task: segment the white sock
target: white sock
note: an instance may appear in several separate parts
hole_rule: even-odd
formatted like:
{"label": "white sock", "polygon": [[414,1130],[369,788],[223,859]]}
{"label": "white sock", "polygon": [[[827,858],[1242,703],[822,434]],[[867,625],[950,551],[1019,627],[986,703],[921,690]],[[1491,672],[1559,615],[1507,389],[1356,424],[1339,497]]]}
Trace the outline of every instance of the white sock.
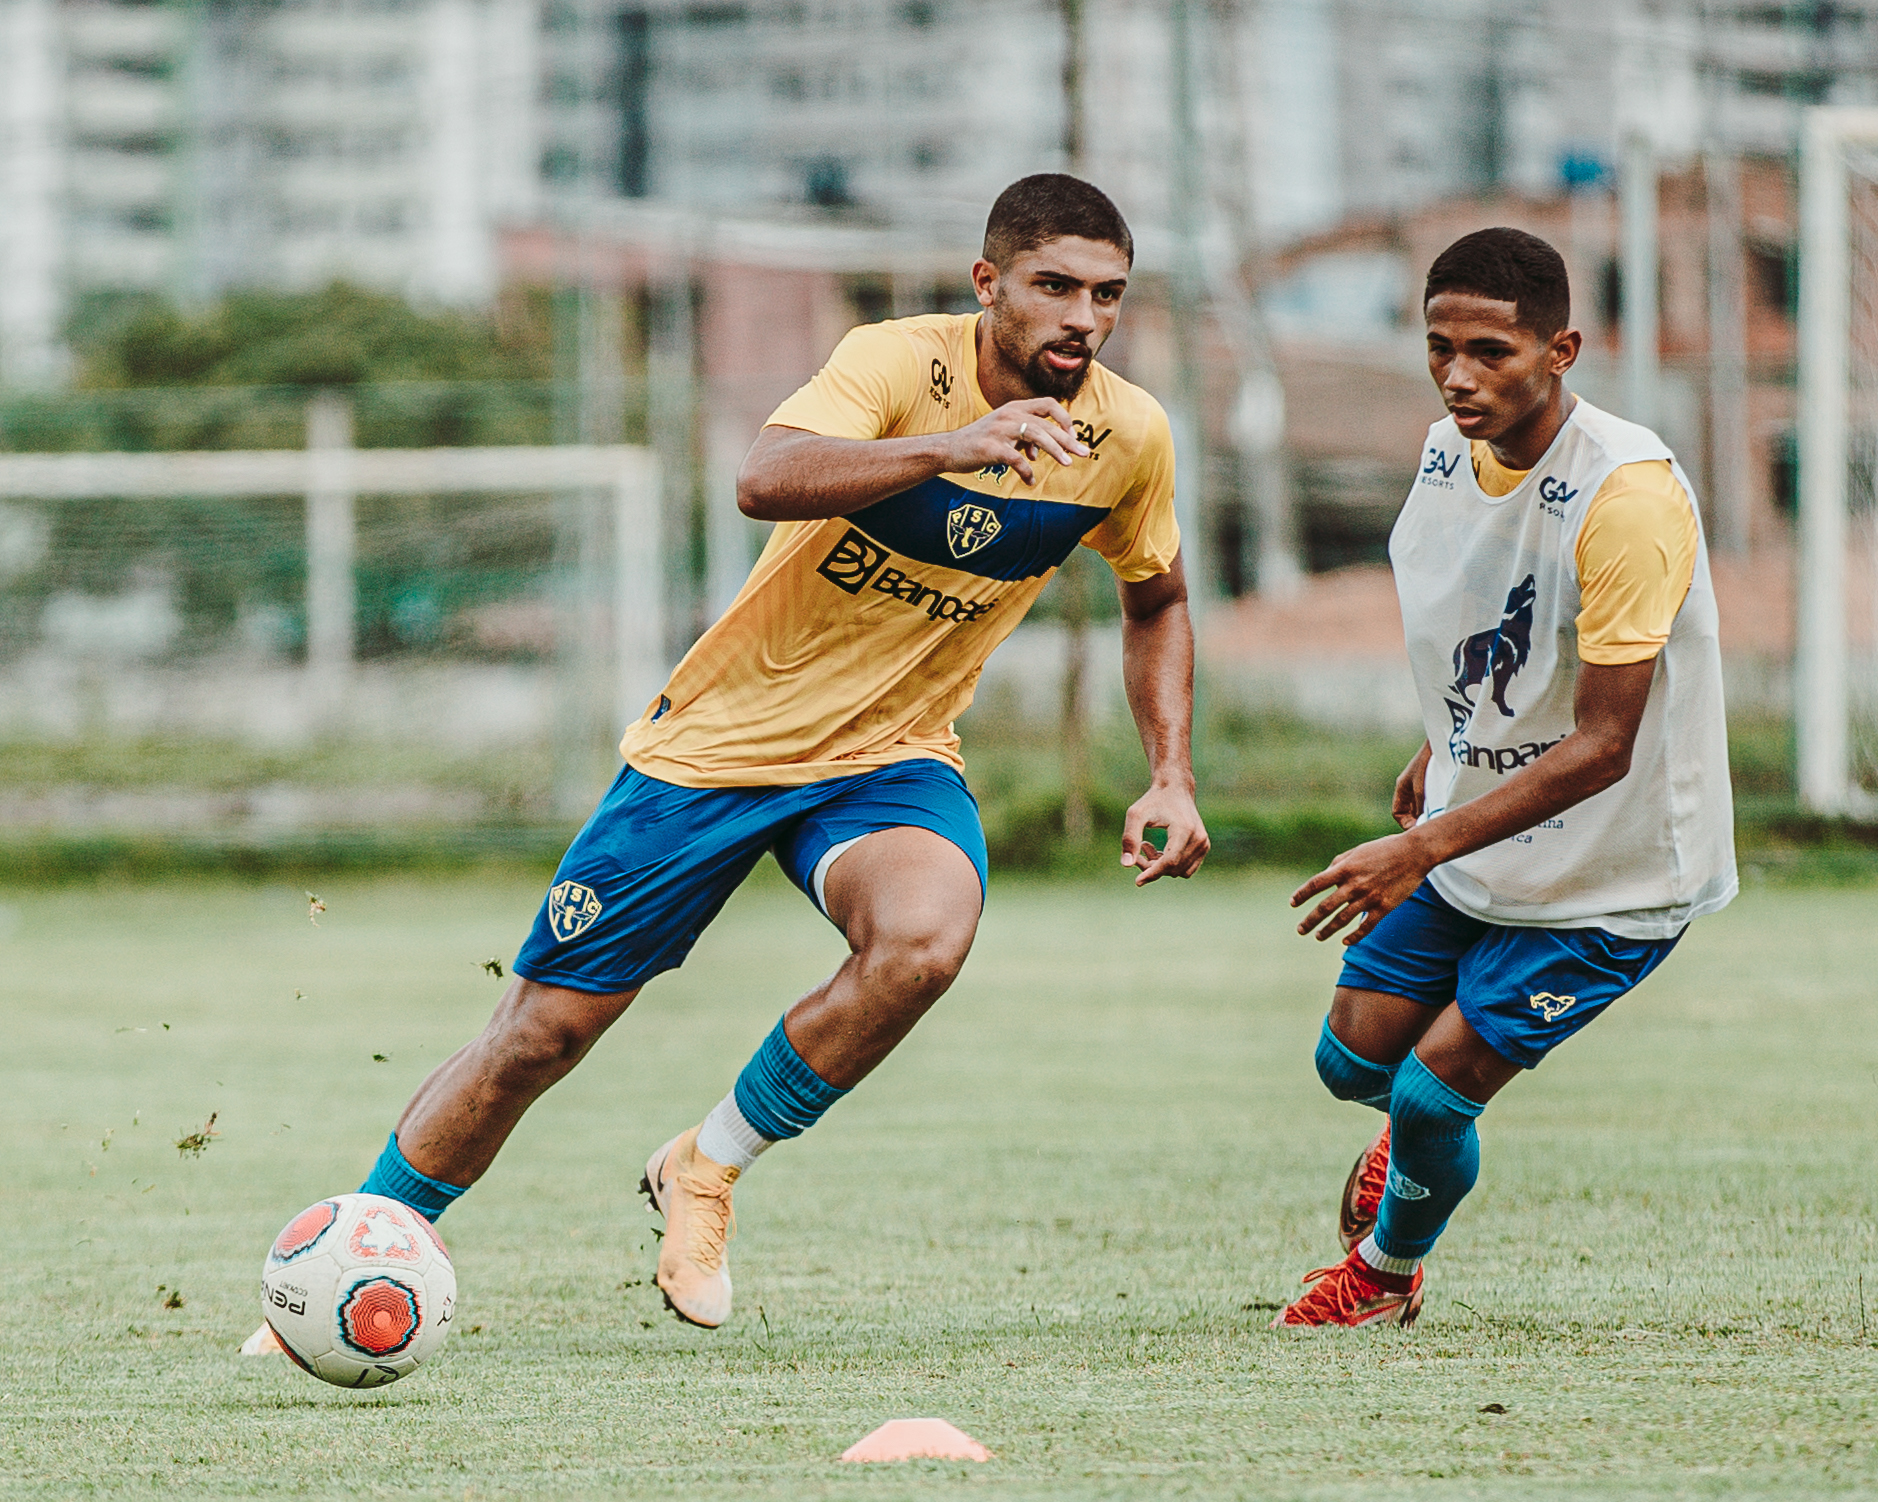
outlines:
{"label": "white sock", "polygon": [[709,1113],[699,1131],[696,1148],[709,1160],[738,1169],[740,1173],[748,1169],[761,1154],[775,1143],[761,1136],[738,1109],[733,1090]]}
{"label": "white sock", "polygon": [[1377,1271],[1396,1276],[1412,1276],[1420,1265],[1421,1258],[1400,1258],[1387,1255],[1379,1249],[1372,1233],[1360,1242],[1357,1250],[1366,1264]]}

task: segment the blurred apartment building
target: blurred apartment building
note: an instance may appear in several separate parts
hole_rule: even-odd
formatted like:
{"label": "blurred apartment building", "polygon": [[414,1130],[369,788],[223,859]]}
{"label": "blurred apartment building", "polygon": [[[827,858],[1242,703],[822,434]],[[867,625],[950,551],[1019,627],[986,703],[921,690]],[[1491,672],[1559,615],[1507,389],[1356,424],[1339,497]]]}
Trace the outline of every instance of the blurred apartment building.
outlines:
{"label": "blurred apartment building", "polygon": [[[651,200],[739,216],[802,210],[969,233],[996,189],[1024,171],[1064,164],[1067,141],[1080,137],[1082,164],[1146,227],[1169,223],[1174,141],[1169,40],[1175,0],[652,0],[0,0],[0,370],[17,382],[54,373],[60,321],[90,291],[140,288],[200,299],[231,285],[303,286],[339,274],[431,301],[484,303],[498,283],[497,228],[571,213],[579,202]],[[1504,185],[1534,195],[1605,172],[1625,130],[1647,130],[1671,159],[1714,145],[1781,155],[1791,148],[1802,103],[1878,96],[1878,0],[1816,5],[1763,0],[1245,0],[1186,3],[1209,201],[1227,233],[1269,243],[1362,215]],[[1076,132],[1065,121],[1065,54],[1071,20],[1079,22],[1082,107]]]}
{"label": "blurred apartment building", "polygon": [[[1378,448],[1429,412],[1407,325],[1425,226],[1528,220],[1568,239],[1582,301],[1608,309],[1614,168],[1627,135],[1644,134],[1672,177],[1715,155],[1754,158],[1781,178],[1806,103],[1878,98],[1877,0],[1096,0],[0,0],[0,384],[57,384],[65,329],[87,302],[131,291],[204,301],[233,286],[304,288],[341,276],[433,304],[486,305],[506,283],[582,284],[605,304],[586,353],[645,373],[647,431],[712,515],[748,434],[854,320],[971,304],[964,276],[989,199],[1022,172],[1075,165],[1110,190],[1138,228],[1144,288],[1112,358],[1158,391],[1174,386],[1172,331],[1155,286],[1172,266],[1181,151],[1204,158],[1198,221],[1215,296],[1257,283],[1270,344],[1250,353],[1221,317],[1204,337],[1208,497],[1220,523],[1218,580],[1234,593],[1263,567],[1234,450],[1235,414],[1261,359],[1281,377],[1306,558],[1317,567],[1373,555],[1404,478]],[[1683,449],[1713,450],[1700,388],[1705,351],[1680,303],[1665,309],[1666,426]],[[1788,254],[1792,200],[1768,186],[1734,234],[1742,256]],[[1779,489],[1782,439],[1772,397],[1758,400],[1754,446],[1759,530]],[[1700,227],[1664,234],[1676,298],[1700,297]],[[1191,130],[1182,136],[1175,15],[1189,36]],[[1780,337],[1755,335],[1758,379],[1784,382]],[[1615,338],[1602,324],[1584,373],[1594,387]],[[583,431],[616,434],[618,402]]]}
{"label": "blurred apartment building", "polygon": [[121,3],[117,0],[0,0],[0,376],[17,385],[56,381],[63,323],[87,296],[139,290],[199,302],[231,286],[306,287],[340,275],[429,302],[485,303],[497,289],[490,224],[528,211],[538,168],[531,142],[538,91],[536,7],[527,0],[315,0],[311,3]]}

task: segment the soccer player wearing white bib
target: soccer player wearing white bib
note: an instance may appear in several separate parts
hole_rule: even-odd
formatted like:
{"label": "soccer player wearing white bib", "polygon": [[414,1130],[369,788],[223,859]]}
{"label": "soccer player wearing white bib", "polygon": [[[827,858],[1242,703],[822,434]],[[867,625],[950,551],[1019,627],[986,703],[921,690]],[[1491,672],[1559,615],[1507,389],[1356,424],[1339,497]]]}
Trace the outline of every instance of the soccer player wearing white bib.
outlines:
{"label": "soccer player wearing white bib", "polygon": [[1388,1121],[1349,1175],[1340,1210],[1344,1261],[1306,1275],[1310,1291],[1278,1315],[1280,1327],[1412,1322],[1422,1305],[1422,1263],[1479,1173],[1475,1120],[1498,1091],[1635,986],[1667,956],[1692,920],[1725,907],[1737,890],[1716,608],[1692,487],[1660,438],[1574,398],[1563,382],[1582,345],[1570,323],[1567,269],[1550,244],[1500,227],[1464,236],[1433,262],[1424,293],[1429,365],[1449,415],[1431,427],[1415,483],[1391,536],[1390,551],[1427,741],[1396,782],[1393,813],[1403,832],[1349,850],[1293,894],[1294,908],[1320,897],[1298,928],[1323,940],[1346,930],[1347,957],[1317,1049],[1317,1069],[1333,1095],[1384,1111]]}

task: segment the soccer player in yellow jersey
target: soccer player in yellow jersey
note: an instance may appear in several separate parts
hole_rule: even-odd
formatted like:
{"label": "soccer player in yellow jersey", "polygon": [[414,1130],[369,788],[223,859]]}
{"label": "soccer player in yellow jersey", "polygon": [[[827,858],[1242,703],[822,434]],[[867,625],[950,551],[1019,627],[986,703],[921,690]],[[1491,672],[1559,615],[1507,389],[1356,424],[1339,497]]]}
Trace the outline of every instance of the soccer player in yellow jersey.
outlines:
{"label": "soccer player in yellow jersey", "polygon": [[1574,396],[1564,383],[1582,342],[1570,323],[1567,269],[1554,247],[1522,231],[1495,227],[1464,236],[1432,263],[1423,292],[1429,366],[1449,414],[1430,428],[1414,485],[1391,535],[1390,553],[1427,740],[1395,784],[1394,812],[1403,832],[1349,850],[1293,894],[1294,907],[1319,899],[1299,927],[1322,938],[1348,930],[1346,958],[1318,1044],[1316,1067],[1333,1095],[1384,1111],[1389,1119],[1350,1173],[1341,1202],[1342,1261],[1306,1275],[1310,1289],[1274,1322],[1301,1327],[1413,1321],[1422,1301],[1422,1264],[1477,1177],[1480,1153],[1475,1121],[1499,1091],[1619,1000],[1668,957],[1691,921],[1722,908],[1737,890],[1716,607],[1692,487],[1661,439]]}
{"label": "soccer player in yellow jersey", "polygon": [[766,849],[845,937],[852,952],[836,973],[789,1008],[714,1110],[650,1156],[643,1187],[667,1221],[656,1279],[679,1317],[715,1328],[732,1308],[725,1254],[734,1181],[773,1142],[799,1134],[882,1061],[949,986],[970,949],[985,892],[985,845],[952,728],[986,662],[1079,542],[1103,555],[1119,579],[1127,693],[1149,759],[1151,785],[1125,816],[1120,858],[1139,884],[1196,871],[1209,845],[1194,803],[1190,756],[1192,637],[1173,506],[1174,457],[1168,422],[1154,399],[1095,362],[1117,320],[1132,266],[1132,236],[1114,204],[1088,183],[1049,173],[1019,180],[996,200],[972,275],[982,313],[900,319],[851,331],[819,374],[775,412],[743,464],[738,501],[747,515],[777,524],[746,585],[624,737],[621,774],[567,853],[515,967],[518,977],[482,1034],[438,1068],[414,1096],[363,1189],[399,1198],[433,1219],[483,1174],[528,1106],[574,1066],[654,975],[675,967]]}

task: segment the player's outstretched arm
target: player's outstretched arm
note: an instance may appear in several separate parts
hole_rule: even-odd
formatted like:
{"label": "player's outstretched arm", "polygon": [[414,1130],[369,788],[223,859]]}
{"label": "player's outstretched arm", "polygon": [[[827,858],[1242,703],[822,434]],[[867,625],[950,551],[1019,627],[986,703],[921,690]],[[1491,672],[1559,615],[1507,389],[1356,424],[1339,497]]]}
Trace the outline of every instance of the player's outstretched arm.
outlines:
{"label": "player's outstretched arm", "polygon": [[[1580,662],[1574,701],[1576,728],[1558,744],[1490,792],[1397,834],[1369,842],[1346,852],[1292,894],[1291,905],[1296,908],[1321,893],[1328,893],[1298,926],[1298,932],[1324,940],[1357,922],[1344,944],[1357,943],[1413,892],[1436,865],[1468,854],[1533,827],[1620,781],[1626,775],[1657,664],[1654,659],[1614,666]],[[1424,755],[1403,773],[1403,781],[1426,768]],[[1398,781],[1396,801],[1398,820],[1403,808],[1403,785]],[[1419,808],[1420,776],[1412,778]]]}
{"label": "player's outstretched arm", "polygon": [[1008,403],[968,426],[948,433],[901,438],[857,439],[830,437],[780,425],[765,426],[746,457],[738,477],[738,504],[745,516],[772,522],[829,518],[849,514],[942,474],[967,474],[997,463],[1012,467],[1026,484],[1037,483],[1033,465],[1045,454],[1063,466],[1091,451],[1076,438],[1067,409],[1052,398],[1029,398]]}
{"label": "player's outstretched arm", "polygon": [[[1168,572],[1134,583],[1124,581],[1118,585],[1123,615],[1123,661],[1126,692],[1150,767],[1151,787],[1128,809],[1123,827],[1121,865],[1138,868],[1137,887],[1164,876],[1189,877],[1199,869],[1211,845],[1195,803],[1191,753],[1192,687],[1194,648],[1182,559],[1177,553]],[[1165,847],[1158,852],[1145,836],[1151,827],[1166,831]]]}

